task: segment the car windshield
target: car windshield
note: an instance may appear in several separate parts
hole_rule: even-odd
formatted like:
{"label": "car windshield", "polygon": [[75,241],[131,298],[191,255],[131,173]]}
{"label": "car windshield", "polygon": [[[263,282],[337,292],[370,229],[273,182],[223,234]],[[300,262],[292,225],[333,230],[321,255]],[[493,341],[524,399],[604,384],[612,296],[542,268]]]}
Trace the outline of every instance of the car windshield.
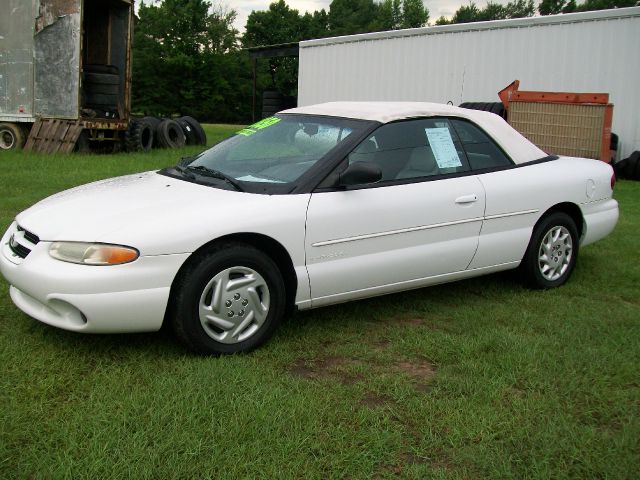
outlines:
{"label": "car windshield", "polygon": [[304,115],[283,115],[267,118],[241,130],[234,136],[197,156],[186,168],[197,174],[197,166],[202,171],[207,170],[221,173],[231,180],[242,182],[253,182],[263,184],[287,184],[295,182],[317,162],[348,137],[356,130],[362,128],[362,122],[339,118]]}

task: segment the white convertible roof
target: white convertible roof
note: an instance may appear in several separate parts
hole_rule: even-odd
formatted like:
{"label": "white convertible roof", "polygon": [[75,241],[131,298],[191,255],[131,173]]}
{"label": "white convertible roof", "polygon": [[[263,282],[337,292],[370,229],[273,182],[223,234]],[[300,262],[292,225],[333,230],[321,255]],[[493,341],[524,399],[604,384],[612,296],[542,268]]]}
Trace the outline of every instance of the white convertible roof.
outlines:
{"label": "white convertible roof", "polygon": [[286,110],[279,113],[288,114],[304,114],[330,116],[376,121],[384,123],[400,120],[424,117],[444,116],[464,118],[473,122],[483,129],[499,144],[515,163],[525,163],[545,157],[546,153],[537,147],[513,128],[499,116],[492,113],[461,108],[443,104],[416,102],[330,102]]}

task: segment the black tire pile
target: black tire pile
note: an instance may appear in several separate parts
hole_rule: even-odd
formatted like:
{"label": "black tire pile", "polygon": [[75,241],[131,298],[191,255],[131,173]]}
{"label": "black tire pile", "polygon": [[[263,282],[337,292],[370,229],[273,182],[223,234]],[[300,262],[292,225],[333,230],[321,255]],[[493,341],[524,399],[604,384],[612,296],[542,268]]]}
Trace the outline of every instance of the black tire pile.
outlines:
{"label": "black tire pile", "polygon": [[262,95],[262,118],[270,117],[279,112],[286,109],[293,108],[296,106],[297,102],[296,98],[291,96],[286,96],[279,92],[274,90],[265,90]]}
{"label": "black tire pile", "polygon": [[617,178],[628,179],[633,180],[640,181],[640,151],[634,151],[630,156],[614,164],[613,165],[614,170]]}
{"label": "black tire pile", "polygon": [[459,105],[459,107],[464,108],[485,111],[493,113],[505,119],[506,119],[506,111],[503,104],[500,102],[466,102]]}
{"label": "black tire pile", "polygon": [[94,111],[97,117],[102,118],[118,118],[118,103],[120,96],[120,90],[121,86],[119,70],[116,66],[110,65],[85,65],[83,68],[83,83],[84,99],[83,106]]}
{"label": "black tire pile", "polygon": [[207,140],[205,131],[197,120],[189,116],[185,116],[175,119],[152,117],[148,116],[143,118],[131,119],[129,128],[125,135],[125,149],[129,152],[149,151],[153,148],[181,148],[187,145],[206,145]]}

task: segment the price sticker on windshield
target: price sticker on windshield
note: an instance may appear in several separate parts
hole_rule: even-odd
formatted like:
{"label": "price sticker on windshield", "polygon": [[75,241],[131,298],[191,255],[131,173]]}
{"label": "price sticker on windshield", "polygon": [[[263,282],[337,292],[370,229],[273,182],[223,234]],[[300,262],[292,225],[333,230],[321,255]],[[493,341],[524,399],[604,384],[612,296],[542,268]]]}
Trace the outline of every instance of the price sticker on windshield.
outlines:
{"label": "price sticker on windshield", "polygon": [[236,133],[240,135],[247,136],[253,135],[259,131],[271,126],[281,121],[281,119],[276,117],[269,117],[244,128]]}

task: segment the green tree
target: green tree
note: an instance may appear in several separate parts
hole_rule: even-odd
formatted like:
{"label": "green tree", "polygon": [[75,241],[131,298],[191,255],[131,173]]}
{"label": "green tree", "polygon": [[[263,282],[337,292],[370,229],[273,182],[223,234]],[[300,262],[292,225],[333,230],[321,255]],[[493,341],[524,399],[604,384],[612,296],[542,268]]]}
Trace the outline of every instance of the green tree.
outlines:
{"label": "green tree", "polygon": [[404,0],[402,3],[402,28],[413,28],[425,26],[429,18],[429,12],[421,0]]}
{"label": "green tree", "polygon": [[563,8],[566,4],[566,0],[543,0],[538,6],[538,10],[541,15],[549,15],[561,13]]}
{"label": "green tree", "polygon": [[468,23],[480,21],[479,19],[480,11],[476,4],[471,1],[468,5],[464,5],[459,8],[454,14],[452,18],[450,23],[456,24],[459,23]]}
{"label": "green tree", "polygon": [[[270,4],[268,9],[264,11],[252,11],[248,18],[242,42],[245,47],[252,47],[295,42],[303,39],[317,28],[321,28],[323,14],[318,14],[314,21],[314,14],[302,18],[298,11],[289,7],[284,0],[280,0]],[[259,82],[259,90],[270,89],[275,89],[286,95],[295,95],[297,91],[297,75],[298,63],[297,58],[281,57],[267,59],[260,61]]]}
{"label": "green tree", "polygon": [[530,17],[535,14],[536,8],[533,0],[513,0],[505,6],[506,18],[519,18]]}
{"label": "green tree", "polygon": [[589,11],[607,9],[630,7],[636,5],[637,0],[586,0],[578,6],[575,0],[543,0],[538,5],[538,12],[542,15],[546,15],[584,11]]}
{"label": "green tree", "polygon": [[385,0],[379,4],[377,20],[375,25],[377,30],[393,30],[402,28],[402,22],[403,18],[402,9],[402,0]]}
{"label": "green tree", "polygon": [[377,30],[376,26],[378,14],[379,5],[370,0],[333,0],[330,5],[328,16],[328,22],[331,35],[335,36],[369,32]]}
{"label": "green tree", "polygon": [[190,114],[201,120],[230,121],[246,120],[250,115],[250,70],[246,61],[242,59],[237,47],[237,32],[232,28],[235,12],[222,9],[213,10],[210,3],[205,0],[164,0],[156,5],[140,4],[136,21],[133,54],[133,108],[134,112],[163,116]]}

